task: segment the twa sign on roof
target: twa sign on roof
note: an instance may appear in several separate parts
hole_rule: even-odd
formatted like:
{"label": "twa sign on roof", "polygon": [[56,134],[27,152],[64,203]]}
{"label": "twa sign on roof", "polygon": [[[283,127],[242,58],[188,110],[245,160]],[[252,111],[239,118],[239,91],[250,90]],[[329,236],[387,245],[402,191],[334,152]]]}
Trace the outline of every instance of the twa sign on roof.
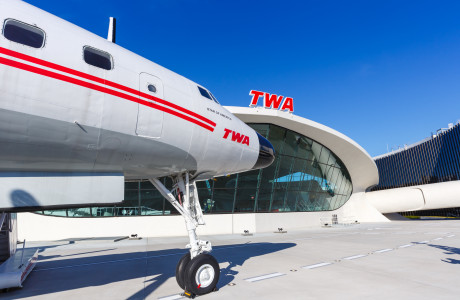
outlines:
{"label": "twa sign on roof", "polygon": [[292,113],[293,111],[293,98],[287,97],[283,100],[283,96],[279,96],[275,94],[271,94],[264,92],[253,90],[251,90],[249,94],[252,98],[250,105],[252,107],[256,107],[259,100],[259,96],[263,98],[263,107],[273,109],[286,110]]}

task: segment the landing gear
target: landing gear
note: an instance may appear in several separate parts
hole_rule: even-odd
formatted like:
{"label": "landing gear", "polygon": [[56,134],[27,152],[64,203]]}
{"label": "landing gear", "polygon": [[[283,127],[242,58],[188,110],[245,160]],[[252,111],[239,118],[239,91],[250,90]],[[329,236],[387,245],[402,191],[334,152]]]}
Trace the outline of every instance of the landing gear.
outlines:
{"label": "landing gear", "polygon": [[205,225],[203,218],[202,211],[199,203],[197,190],[195,182],[190,182],[188,172],[174,177],[173,191],[175,191],[177,198],[157,179],[150,179],[150,181],[159,191],[178,211],[184,217],[189,237],[190,243],[186,246],[191,251],[180,259],[176,267],[176,280],[179,286],[183,289],[185,295],[192,298],[196,295],[203,295],[215,291],[220,274],[219,265],[215,258],[208,253],[213,249],[209,241],[198,240],[196,233],[196,227],[199,225]]}
{"label": "landing gear", "polygon": [[218,263],[214,257],[207,253],[200,254],[190,261],[190,254],[186,253],[179,261],[176,268],[176,280],[178,284],[184,291],[188,292],[192,295],[203,295],[218,290],[216,288],[220,275],[220,271]]}
{"label": "landing gear", "polygon": [[185,290],[197,295],[203,295],[211,292],[216,290],[217,283],[219,279],[220,273],[219,265],[215,258],[209,254],[204,253],[195,257],[187,266],[184,277],[186,289]]}

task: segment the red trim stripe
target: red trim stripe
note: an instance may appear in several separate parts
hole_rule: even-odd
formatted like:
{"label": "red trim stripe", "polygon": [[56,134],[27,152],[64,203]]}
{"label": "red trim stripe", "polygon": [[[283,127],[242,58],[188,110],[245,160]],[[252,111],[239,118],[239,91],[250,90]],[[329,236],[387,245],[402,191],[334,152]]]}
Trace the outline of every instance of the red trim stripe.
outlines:
{"label": "red trim stripe", "polygon": [[78,79],[61,74],[46,70],[19,62],[1,57],[0,58],[0,63],[6,65],[27,71],[59,80],[71,83],[77,85],[95,90],[118,97],[160,110],[183,119],[193,123],[213,132],[214,128],[195,119],[176,111],[170,109],[132,96],[104,87]]}
{"label": "red trim stripe", "polygon": [[0,47],[0,53],[24,60],[37,64],[50,68],[63,72],[77,76],[116,88],[157,102],[175,109],[190,115],[215,127],[216,123],[194,112],[189,110],[170,102],[153,96],[128,87],[111,81],[69,68],[47,61],[41,59],[8,49]]}

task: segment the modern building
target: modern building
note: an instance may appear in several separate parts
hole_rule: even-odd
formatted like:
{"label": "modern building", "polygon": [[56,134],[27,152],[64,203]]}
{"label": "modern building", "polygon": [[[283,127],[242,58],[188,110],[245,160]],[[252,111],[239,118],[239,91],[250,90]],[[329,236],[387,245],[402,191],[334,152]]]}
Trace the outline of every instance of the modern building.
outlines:
{"label": "modern building", "polygon": [[[439,130],[428,138],[412,145],[407,146],[392,152],[376,157],[375,161],[379,171],[379,184],[371,188],[371,192],[366,194],[367,199],[382,213],[403,212],[416,212],[420,211],[419,215],[434,215],[438,214],[458,216],[460,204],[460,122],[455,125],[450,123],[449,128]],[[437,209],[443,209],[443,212],[436,212]]]}
{"label": "modern building", "polygon": [[[378,171],[375,162],[364,149],[348,137],[328,127],[287,112],[259,107],[250,108],[236,107],[226,107],[235,115],[271,141],[275,148],[276,154],[276,161],[268,168],[216,178],[198,183],[199,196],[207,225],[199,228],[199,234],[215,234],[238,233],[247,230],[254,232],[273,231],[280,227],[292,229],[317,226],[334,221],[343,223],[386,221],[388,220],[364,199],[366,190],[378,184]],[[18,214],[19,239],[48,240],[72,237],[129,235],[134,233],[144,236],[168,236],[185,234],[183,219],[148,181],[131,181],[125,183],[125,199],[120,206],[70,209]],[[162,178],[165,184],[170,186],[171,182],[169,178]]]}
{"label": "modern building", "polygon": [[414,144],[374,158],[379,170],[379,184],[371,189],[374,191],[403,187],[429,184],[441,182],[460,180],[460,123],[455,125],[450,124],[449,128],[440,130],[426,139]]}

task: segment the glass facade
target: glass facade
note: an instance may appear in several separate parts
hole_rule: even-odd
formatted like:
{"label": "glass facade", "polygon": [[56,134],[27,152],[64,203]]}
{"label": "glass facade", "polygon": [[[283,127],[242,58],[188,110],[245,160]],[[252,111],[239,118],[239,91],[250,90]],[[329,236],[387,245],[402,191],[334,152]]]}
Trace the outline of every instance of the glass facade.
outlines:
{"label": "glass facade", "polygon": [[455,126],[407,149],[386,155],[375,160],[379,173],[379,184],[371,189],[373,191],[410,186],[449,181],[460,179],[460,124],[456,124]]}
{"label": "glass facade", "polygon": [[[237,174],[215,178],[197,183],[198,193],[204,214],[216,213],[293,212],[320,211],[327,211],[334,210],[340,207],[349,199],[352,192],[352,184],[349,173],[340,159],[327,148],[313,140],[300,134],[272,124],[248,124],[273,144],[276,152],[276,158],[273,164],[265,169],[255,170]],[[89,217],[159,215],[179,214],[148,181],[125,182],[125,199],[121,206],[93,208],[83,208],[54,211],[42,211],[37,213],[50,215],[72,217]],[[168,178],[161,178],[166,187],[171,188],[173,182]]]}
{"label": "glass facade", "polygon": [[401,215],[406,217],[409,218],[432,217],[454,218],[460,218],[460,207],[456,207],[454,208],[446,208],[440,209],[424,210],[412,211],[400,212]]}

